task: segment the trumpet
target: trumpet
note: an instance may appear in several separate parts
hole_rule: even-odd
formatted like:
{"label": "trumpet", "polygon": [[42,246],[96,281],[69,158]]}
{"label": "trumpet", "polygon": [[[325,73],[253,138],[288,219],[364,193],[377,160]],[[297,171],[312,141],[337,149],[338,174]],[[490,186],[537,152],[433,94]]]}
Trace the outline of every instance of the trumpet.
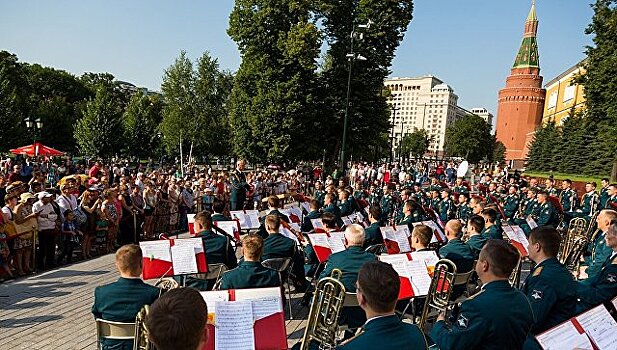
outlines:
{"label": "trumpet", "polygon": [[338,269],[334,269],[329,277],[325,277],[318,281],[309,313],[307,325],[302,339],[301,350],[308,350],[311,342],[315,342],[319,344],[319,348],[334,348],[336,344],[336,335],[338,328],[338,317],[344,303],[345,297],[345,286],[339,281],[343,273]]}

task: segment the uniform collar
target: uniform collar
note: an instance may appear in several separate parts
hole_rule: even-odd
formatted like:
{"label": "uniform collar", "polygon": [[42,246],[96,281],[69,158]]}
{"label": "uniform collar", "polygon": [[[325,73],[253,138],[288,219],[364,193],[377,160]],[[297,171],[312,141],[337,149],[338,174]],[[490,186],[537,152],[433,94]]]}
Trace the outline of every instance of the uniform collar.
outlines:
{"label": "uniform collar", "polygon": [[484,284],[481,288],[481,290],[502,289],[510,289],[512,288],[508,280],[497,280]]}
{"label": "uniform collar", "polygon": [[372,317],[373,318],[367,320],[363,327],[366,330],[383,325],[388,325],[393,324],[401,322],[400,321],[397,316],[393,314],[394,315],[383,315]]}
{"label": "uniform collar", "polygon": [[142,277],[120,277],[118,280],[118,282],[122,283],[133,284],[143,283],[143,280],[140,278]]}
{"label": "uniform collar", "polygon": [[243,260],[239,262],[239,266],[253,267],[262,266],[261,262],[257,261],[247,261]]}
{"label": "uniform collar", "polygon": [[535,271],[538,268],[542,266],[554,264],[559,264],[559,260],[558,262],[557,258],[554,257],[552,258],[548,258],[544,260],[535,266],[533,270]]}
{"label": "uniform collar", "polygon": [[346,248],[346,250],[351,251],[363,251],[363,248],[360,246],[350,246]]}
{"label": "uniform collar", "polygon": [[204,230],[200,232],[195,236],[202,237],[207,236],[211,236],[216,235],[213,231],[209,230]]}

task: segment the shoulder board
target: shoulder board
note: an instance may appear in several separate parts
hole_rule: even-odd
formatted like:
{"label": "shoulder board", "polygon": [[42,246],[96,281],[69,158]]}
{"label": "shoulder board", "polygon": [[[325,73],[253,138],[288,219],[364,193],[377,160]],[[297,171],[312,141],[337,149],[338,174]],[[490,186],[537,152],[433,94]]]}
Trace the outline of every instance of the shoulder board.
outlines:
{"label": "shoulder board", "polygon": [[364,330],[362,327],[359,332],[350,338],[341,343],[339,346],[343,346],[356,339],[362,335],[364,334]]}
{"label": "shoulder board", "polygon": [[534,271],[532,275],[532,276],[536,277],[534,276],[539,276],[541,273],[544,267],[542,266],[541,266],[534,270]]}

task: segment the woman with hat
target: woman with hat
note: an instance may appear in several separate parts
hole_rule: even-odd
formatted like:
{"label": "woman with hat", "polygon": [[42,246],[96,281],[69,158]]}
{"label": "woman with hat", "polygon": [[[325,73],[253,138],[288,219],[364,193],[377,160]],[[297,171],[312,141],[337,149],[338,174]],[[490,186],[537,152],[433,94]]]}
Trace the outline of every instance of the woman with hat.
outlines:
{"label": "woman with hat", "polygon": [[[37,198],[29,192],[21,193],[19,202],[15,207],[13,211],[14,213],[14,220],[17,225],[21,225],[29,221],[33,221],[33,226],[36,226],[36,221],[37,214],[33,213],[32,209],[32,205],[36,202]],[[28,274],[32,272],[31,259],[33,235],[32,234],[28,235],[27,234],[16,238],[14,246],[17,247],[19,243],[21,247],[19,250],[20,257],[16,256],[17,264],[23,267],[23,273]]]}

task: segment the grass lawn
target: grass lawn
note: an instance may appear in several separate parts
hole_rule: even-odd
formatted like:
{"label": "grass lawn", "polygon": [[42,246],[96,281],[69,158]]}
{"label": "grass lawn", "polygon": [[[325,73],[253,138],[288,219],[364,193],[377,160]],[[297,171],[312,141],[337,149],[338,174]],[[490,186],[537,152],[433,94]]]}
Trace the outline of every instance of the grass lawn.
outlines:
{"label": "grass lawn", "polygon": [[[552,173],[555,180],[571,179],[569,180],[580,182],[594,182],[600,187],[601,178],[606,177],[610,178],[610,176],[589,176],[569,174],[559,173]],[[544,178],[550,177],[551,173],[545,172],[525,172],[522,174],[526,176],[537,177],[546,177]]]}

